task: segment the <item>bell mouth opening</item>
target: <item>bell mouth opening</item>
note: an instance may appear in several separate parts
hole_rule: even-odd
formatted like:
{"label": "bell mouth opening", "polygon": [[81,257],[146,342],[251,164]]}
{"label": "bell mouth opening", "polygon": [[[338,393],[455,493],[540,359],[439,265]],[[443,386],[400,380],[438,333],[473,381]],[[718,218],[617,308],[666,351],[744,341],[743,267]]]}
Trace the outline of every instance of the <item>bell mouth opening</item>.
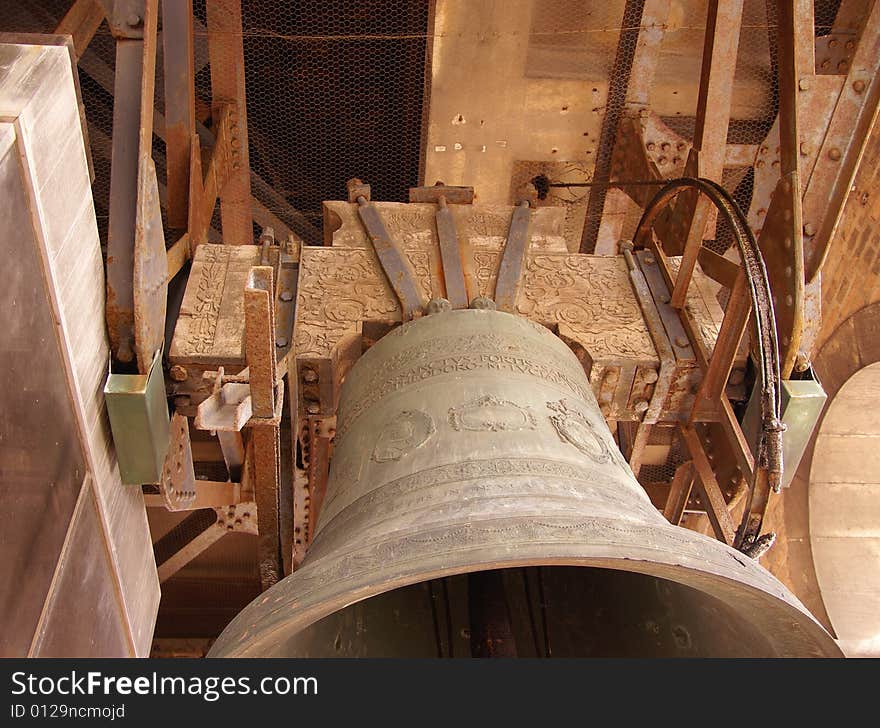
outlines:
{"label": "bell mouth opening", "polygon": [[644,573],[580,566],[534,566],[473,572],[419,582],[388,591],[347,606],[315,622],[273,647],[276,656],[307,657],[489,658],[606,657],[742,657],[771,656],[776,651],[759,629],[738,611],[716,597],[684,584]]}

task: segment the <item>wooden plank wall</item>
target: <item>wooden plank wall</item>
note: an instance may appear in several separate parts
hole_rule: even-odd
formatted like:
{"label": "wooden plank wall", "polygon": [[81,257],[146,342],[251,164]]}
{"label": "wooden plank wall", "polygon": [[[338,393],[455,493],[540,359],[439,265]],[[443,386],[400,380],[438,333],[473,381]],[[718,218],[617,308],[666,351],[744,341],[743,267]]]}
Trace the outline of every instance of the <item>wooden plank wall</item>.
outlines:
{"label": "wooden plank wall", "polygon": [[[0,121],[13,126],[24,187],[28,197],[30,218],[43,267],[45,289],[56,319],[57,341],[66,367],[56,374],[67,381],[89,473],[83,488],[94,492],[81,495],[77,513],[84,507],[82,501],[94,502],[97,518],[93,518],[111,565],[117,600],[127,634],[125,654],[148,656],[160,595],[160,591],[141,489],[121,485],[104,403],[103,387],[108,371],[109,348],[104,321],[105,284],[102,258],[69,52],[66,47],[0,43]],[[52,587],[61,587],[65,570],[78,568],[77,558],[85,558],[90,551],[70,551],[82,538],[69,532]],[[85,603],[65,605],[71,624],[76,624],[77,610],[89,608]],[[53,594],[50,590],[42,620],[51,612]],[[39,653],[39,638],[31,649]],[[65,609],[60,609],[58,618],[65,618]]]}

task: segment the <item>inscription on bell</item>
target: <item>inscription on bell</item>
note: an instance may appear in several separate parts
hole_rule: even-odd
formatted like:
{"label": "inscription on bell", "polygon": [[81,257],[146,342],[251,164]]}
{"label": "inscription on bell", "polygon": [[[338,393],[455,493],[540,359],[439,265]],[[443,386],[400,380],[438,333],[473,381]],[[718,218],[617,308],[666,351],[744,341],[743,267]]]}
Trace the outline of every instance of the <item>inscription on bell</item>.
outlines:
{"label": "inscription on bell", "polygon": [[401,411],[398,417],[386,424],[381,431],[378,438],[371,458],[377,462],[385,462],[398,460],[408,453],[424,444],[436,430],[433,421],[430,415],[422,411],[414,410]]}
{"label": "inscription on bell", "polygon": [[450,409],[449,414],[449,422],[454,430],[487,431],[497,432],[502,431],[533,430],[537,428],[537,420],[529,408],[518,405],[512,402],[487,395],[476,400]]}

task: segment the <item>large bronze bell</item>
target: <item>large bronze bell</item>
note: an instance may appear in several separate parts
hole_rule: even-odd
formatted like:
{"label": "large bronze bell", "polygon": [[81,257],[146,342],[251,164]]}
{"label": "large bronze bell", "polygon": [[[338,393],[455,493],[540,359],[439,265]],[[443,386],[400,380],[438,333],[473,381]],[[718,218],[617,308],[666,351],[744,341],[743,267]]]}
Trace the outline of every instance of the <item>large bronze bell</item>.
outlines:
{"label": "large bronze bell", "polygon": [[669,524],[650,502],[614,443],[578,359],[554,333],[524,318],[489,310],[459,310],[433,314],[395,329],[366,352],[349,373],[342,389],[335,449],[326,496],[313,542],[302,567],[255,600],[225,629],[211,650],[211,656],[423,656],[452,655],[615,656],[839,656],[835,642],[784,586],[752,559],[713,539]]}

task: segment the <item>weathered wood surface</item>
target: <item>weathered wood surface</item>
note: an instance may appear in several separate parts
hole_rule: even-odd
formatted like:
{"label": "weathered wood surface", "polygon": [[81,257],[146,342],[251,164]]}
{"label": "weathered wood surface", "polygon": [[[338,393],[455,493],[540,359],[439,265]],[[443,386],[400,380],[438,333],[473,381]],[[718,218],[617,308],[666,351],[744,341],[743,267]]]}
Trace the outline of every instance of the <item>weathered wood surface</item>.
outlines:
{"label": "weathered wood surface", "polygon": [[236,373],[246,366],[244,344],[244,289],[251,267],[260,264],[260,249],[257,245],[239,246],[206,244],[197,247],[169,354],[169,360],[175,364],[195,364],[215,368],[219,366],[227,367],[227,373]]}
{"label": "weathered wood surface", "polygon": [[[593,256],[567,252],[562,234],[564,224],[563,211],[557,208],[538,208],[532,228],[532,248],[526,262],[523,283],[515,303],[515,312],[552,328],[581,355],[601,404],[607,405],[608,415],[632,418],[634,403],[650,396],[651,385],[646,371],[658,368],[659,361],[630,282],[623,256]],[[325,247],[302,247],[293,347],[301,368],[307,365],[318,389],[303,396],[318,398],[320,414],[333,414],[334,398],[331,372],[339,374],[360,351],[360,340],[366,324],[389,325],[400,321],[400,308],[356,217],[355,207],[346,203],[325,202]],[[405,251],[426,301],[444,294],[433,205],[375,203],[389,231]],[[449,206],[457,216],[456,227],[460,236],[468,236],[472,253],[470,262],[482,296],[493,297],[499,261],[506,238],[512,206]],[[719,288],[697,268],[696,282],[689,292],[687,302],[699,324],[696,328],[704,349],[711,352],[724,313],[714,297]]]}
{"label": "weathered wood surface", "polygon": [[66,379],[86,455],[86,463],[93,485],[101,537],[110,558],[117,597],[127,635],[126,654],[148,655],[160,594],[141,490],[121,486],[103,398],[103,385],[108,371],[109,347],[104,324],[104,272],[69,51],[63,47],[0,44],[0,106],[15,137],[34,235],[39,250],[48,297],[55,312],[57,339],[65,365],[56,375]]}

